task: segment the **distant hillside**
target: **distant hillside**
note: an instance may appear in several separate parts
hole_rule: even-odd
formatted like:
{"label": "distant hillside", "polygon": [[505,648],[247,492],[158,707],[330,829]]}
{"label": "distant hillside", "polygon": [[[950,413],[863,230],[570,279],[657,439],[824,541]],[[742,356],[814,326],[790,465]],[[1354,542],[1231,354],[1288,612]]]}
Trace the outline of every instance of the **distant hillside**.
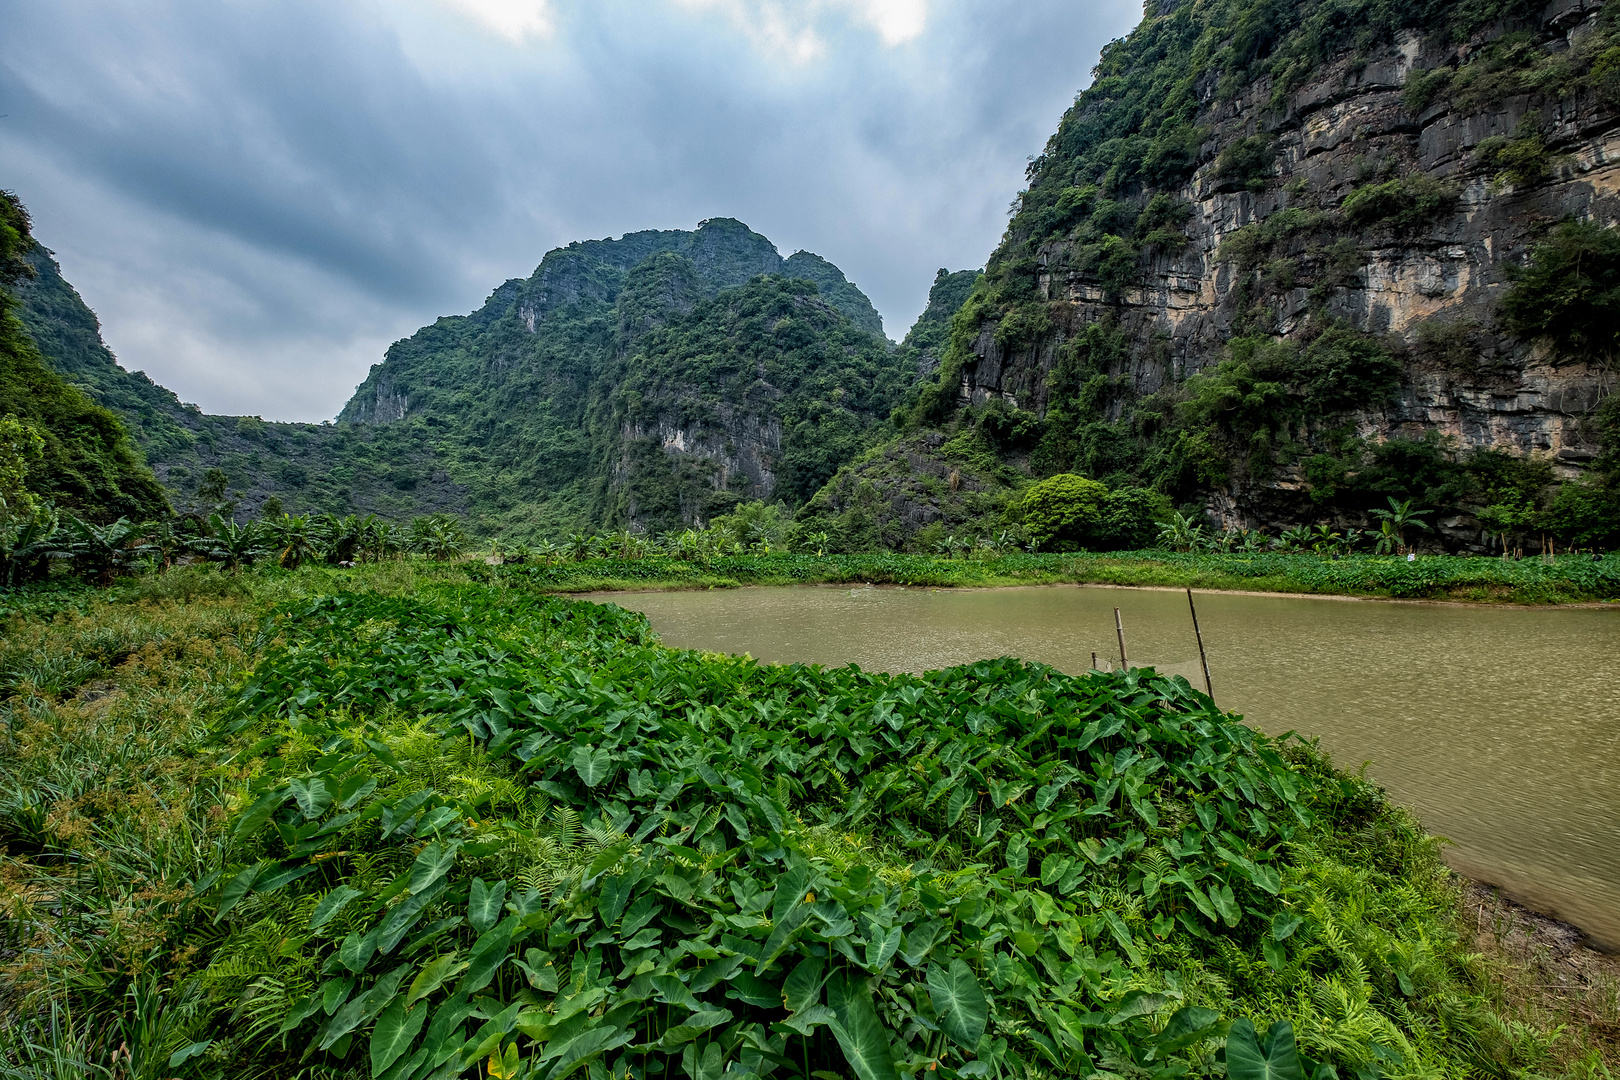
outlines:
{"label": "distant hillside", "polygon": [[17,292],[28,285],[32,268],[25,255],[34,248],[27,213],[11,194],[0,191],[0,417],[14,416],[28,425],[43,442],[42,457],[28,467],[25,489],[87,519],[104,522],[122,516],[138,519],[156,515],[165,509],[164,494],[119,419],[47,364],[20,321]]}
{"label": "distant hillside", "polygon": [[483,532],[531,536],[624,525],[662,530],[705,520],[751,498],[803,504],[846,462],[892,433],[887,419],[937,366],[943,330],[977,272],[944,274],[928,311],[899,347],[882,338],[882,320],[866,296],[829,261],[803,250],[784,260],[769,240],[731,219],[712,219],[692,231],[651,231],[569,245],[549,252],[531,277],[505,282],[475,313],[445,317],[389,348],[332,424],[288,424],[205,414],[138,372],[125,371],[102,340],[96,318],[41,246],[27,256],[37,274],[19,288],[21,321],[53,366],[92,398],[124,418],[178,507],[195,504],[211,470],[222,470],[241,513],[255,513],[273,496],[289,512],[375,513],[394,519],[443,510],[461,513]]}
{"label": "distant hillside", "polygon": [[25,256],[35,274],[16,285],[20,323],[51,367],[100,405],[116,414],[128,427],[178,510],[201,504],[197,494],[211,469],[222,469],[241,513],[256,513],[272,495],[289,511],[373,512],[392,518],[466,507],[464,497],[437,463],[435,448],[386,430],[337,428],[329,425],[273,423],[250,417],[207,415],[139,372],[125,371],[102,340],[98,319],[63,276],[49,251],[35,243]]}

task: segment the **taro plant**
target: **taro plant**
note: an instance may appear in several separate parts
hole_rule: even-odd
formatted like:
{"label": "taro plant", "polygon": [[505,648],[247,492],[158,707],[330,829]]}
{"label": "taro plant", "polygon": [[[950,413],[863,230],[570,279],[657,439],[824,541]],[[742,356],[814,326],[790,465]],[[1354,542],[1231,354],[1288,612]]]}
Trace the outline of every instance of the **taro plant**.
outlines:
{"label": "taro plant", "polygon": [[[321,598],[285,612],[274,647],[241,690],[233,726],[269,757],[235,819],[234,865],[211,884],[223,938],[210,969],[223,1040],[207,1053],[271,1070],[297,1060],[399,1080],[478,1072],[496,1077],[855,1077],[1207,1074],[1224,1044],[1228,1076],[1289,1078],[1425,1053],[1425,1069],[1462,1050],[1420,1049],[1422,1019],[1368,996],[1408,945],[1406,908],[1425,892],[1371,893],[1374,868],[1351,866],[1335,837],[1381,811],[1366,787],[1237,723],[1180,680],[1138,671],[1075,677],[1003,659],[916,677],[756,663],[659,648],[641,619],[621,611],[473,587],[445,593],[442,602],[351,595]],[[1288,1002],[1325,978],[1356,996],[1356,1020],[1272,1013],[1262,1040],[1209,984],[1175,970],[1254,980],[1257,1002]],[[1408,825],[1382,866],[1438,866]],[[1463,1016],[1471,1006],[1453,994],[1405,1005]],[[1447,986],[1450,975],[1401,959],[1405,976]],[[1377,929],[1345,936],[1350,917]]]}

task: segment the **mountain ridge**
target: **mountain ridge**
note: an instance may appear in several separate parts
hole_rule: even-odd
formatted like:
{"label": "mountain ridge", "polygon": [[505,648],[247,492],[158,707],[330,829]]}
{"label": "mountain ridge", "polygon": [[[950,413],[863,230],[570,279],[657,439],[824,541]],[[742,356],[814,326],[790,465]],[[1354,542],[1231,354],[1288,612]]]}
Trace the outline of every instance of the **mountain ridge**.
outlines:
{"label": "mountain ridge", "polygon": [[[441,317],[393,346],[356,389],[334,424],[290,424],[203,413],[142,374],[124,370],[100,336],[98,321],[42,246],[28,254],[37,274],[20,292],[20,309],[31,336],[58,370],[124,419],[178,508],[201,506],[220,473],[238,513],[257,514],[267,505],[295,512],[370,512],[397,519],[444,510],[467,516],[480,531],[535,535],[620,524],[663,527],[700,521],[751,497],[806,499],[850,454],[874,439],[921,375],[915,349],[885,340],[880,315],[836,265],[807,251],[783,258],[770,241],[733,218],[712,218],[692,230],[649,230],[566,245],[548,252],[531,277],[506,280],[472,313]],[[680,408],[651,411],[617,390],[645,370],[649,347],[678,367],[746,352],[758,375],[694,429],[691,414],[704,393],[664,370],[662,386]],[[742,333],[710,335],[714,354],[684,355],[668,328],[709,334],[705,319],[752,321]],[[795,365],[850,372],[850,387],[810,385]],[[463,415],[469,399],[480,399],[493,423],[482,426]],[[739,302],[775,312],[769,326],[736,311]],[[728,310],[714,305],[723,293],[740,290]]]}

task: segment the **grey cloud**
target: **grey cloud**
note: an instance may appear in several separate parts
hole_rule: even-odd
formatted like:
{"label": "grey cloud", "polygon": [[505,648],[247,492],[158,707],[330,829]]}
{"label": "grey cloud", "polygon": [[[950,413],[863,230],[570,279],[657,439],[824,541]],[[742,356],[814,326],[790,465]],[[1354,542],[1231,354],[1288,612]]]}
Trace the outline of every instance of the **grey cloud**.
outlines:
{"label": "grey cloud", "polygon": [[921,308],[935,268],[980,264],[998,238],[1024,168],[1088,74],[1100,47],[1140,17],[1137,3],[1030,0],[1020,5],[935,1],[923,36],[890,49],[865,27],[827,25],[824,55],[797,67],[761,53],[720,18],[646,0],[601,0],[562,7],[551,40],[518,46],[491,37],[432,4],[367,3],[84,0],[70,5],[6,5],[1,13],[0,186],[13,187],[36,212],[38,232],[104,319],[106,336],[123,360],[210,409],[303,420],[332,415],[386,344],[441,315],[469,310],[505,277],[527,274],[552,245],[650,227],[691,227],[704,216],[739,216],[788,252],[804,247],[830,258],[868,293],[897,337]]}

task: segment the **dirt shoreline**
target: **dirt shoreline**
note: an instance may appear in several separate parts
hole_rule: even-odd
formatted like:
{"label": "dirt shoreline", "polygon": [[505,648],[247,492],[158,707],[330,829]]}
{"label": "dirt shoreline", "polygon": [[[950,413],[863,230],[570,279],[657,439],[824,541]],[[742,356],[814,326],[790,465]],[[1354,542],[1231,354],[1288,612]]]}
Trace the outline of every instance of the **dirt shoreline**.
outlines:
{"label": "dirt shoreline", "polygon": [[1579,928],[1523,906],[1506,897],[1499,888],[1459,876],[1461,891],[1460,929],[1494,971],[1496,996],[1523,1016],[1551,1026],[1573,1022],[1585,1031],[1594,1049],[1609,1066],[1620,1064],[1620,955],[1600,950]]}

